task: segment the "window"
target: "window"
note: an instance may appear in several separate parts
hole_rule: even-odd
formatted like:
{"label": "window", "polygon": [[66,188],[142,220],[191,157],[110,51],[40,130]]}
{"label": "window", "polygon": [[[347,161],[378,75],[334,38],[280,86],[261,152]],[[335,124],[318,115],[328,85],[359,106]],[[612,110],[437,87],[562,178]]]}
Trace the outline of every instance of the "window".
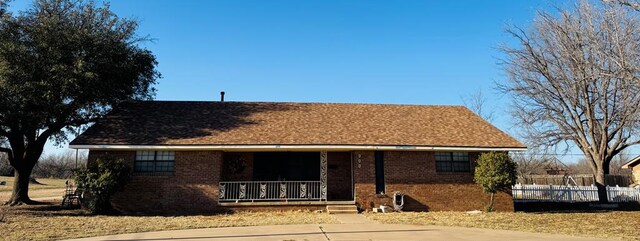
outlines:
{"label": "window", "polygon": [[175,164],[175,152],[171,151],[137,151],[135,160],[134,165],[134,172],[139,173],[148,173],[165,174],[169,174],[173,173]]}
{"label": "window", "polygon": [[436,172],[470,172],[470,165],[469,156],[467,152],[436,152],[435,156],[436,158]]}

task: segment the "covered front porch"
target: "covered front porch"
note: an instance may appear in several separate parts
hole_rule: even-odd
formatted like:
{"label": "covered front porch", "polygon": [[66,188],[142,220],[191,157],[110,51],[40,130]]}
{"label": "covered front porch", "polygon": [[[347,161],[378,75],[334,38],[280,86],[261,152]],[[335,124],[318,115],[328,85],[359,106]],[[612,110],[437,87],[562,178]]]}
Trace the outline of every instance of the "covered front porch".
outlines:
{"label": "covered front porch", "polygon": [[272,205],[294,204],[303,205],[326,204],[330,202],[353,203],[354,198],[353,171],[350,152],[329,152],[325,151],[307,152],[298,151],[294,152],[281,151],[277,152],[224,152],[219,187],[219,194],[218,201],[223,206]]}

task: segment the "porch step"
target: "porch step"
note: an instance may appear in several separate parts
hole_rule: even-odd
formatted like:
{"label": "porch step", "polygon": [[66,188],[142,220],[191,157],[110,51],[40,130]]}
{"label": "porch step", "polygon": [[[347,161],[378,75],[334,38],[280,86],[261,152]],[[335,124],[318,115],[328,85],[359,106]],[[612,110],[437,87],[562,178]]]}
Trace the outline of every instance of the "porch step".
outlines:
{"label": "porch step", "polygon": [[357,207],[354,205],[327,205],[327,212],[330,214],[357,214],[358,212]]}

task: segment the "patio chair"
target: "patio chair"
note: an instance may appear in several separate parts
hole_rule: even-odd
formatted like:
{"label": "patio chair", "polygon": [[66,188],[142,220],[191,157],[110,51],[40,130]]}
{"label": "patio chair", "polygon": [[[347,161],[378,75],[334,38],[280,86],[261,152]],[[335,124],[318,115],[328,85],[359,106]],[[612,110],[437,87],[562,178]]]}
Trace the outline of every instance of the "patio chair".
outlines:
{"label": "patio chair", "polygon": [[83,195],[82,189],[74,185],[67,180],[65,183],[65,193],[64,193],[62,202],[61,206],[64,208],[69,208],[80,207],[82,203],[82,193]]}

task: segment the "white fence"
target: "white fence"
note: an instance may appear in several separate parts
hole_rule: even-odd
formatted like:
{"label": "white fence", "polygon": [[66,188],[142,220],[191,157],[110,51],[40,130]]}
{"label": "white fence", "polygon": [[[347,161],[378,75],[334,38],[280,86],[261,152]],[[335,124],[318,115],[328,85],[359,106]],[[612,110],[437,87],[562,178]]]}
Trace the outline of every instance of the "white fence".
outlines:
{"label": "white fence", "polygon": [[[554,185],[527,185],[517,184],[512,187],[513,200],[517,202],[534,202],[538,201],[557,202],[595,202],[599,201],[597,187],[592,185],[590,186],[576,186]],[[640,202],[640,189],[614,186],[616,187],[606,186],[608,201],[611,202]]]}
{"label": "white fence", "polygon": [[633,188],[627,187],[620,187],[616,186],[614,187],[606,186],[608,201],[611,202],[640,202],[640,189]]}
{"label": "white fence", "polygon": [[519,202],[533,202],[538,201],[561,202],[590,202],[599,201],[597,187],[593,186],[575,186],[553,185],[525,185],[517,184],[512,187],[512,193],[514,201]]}

